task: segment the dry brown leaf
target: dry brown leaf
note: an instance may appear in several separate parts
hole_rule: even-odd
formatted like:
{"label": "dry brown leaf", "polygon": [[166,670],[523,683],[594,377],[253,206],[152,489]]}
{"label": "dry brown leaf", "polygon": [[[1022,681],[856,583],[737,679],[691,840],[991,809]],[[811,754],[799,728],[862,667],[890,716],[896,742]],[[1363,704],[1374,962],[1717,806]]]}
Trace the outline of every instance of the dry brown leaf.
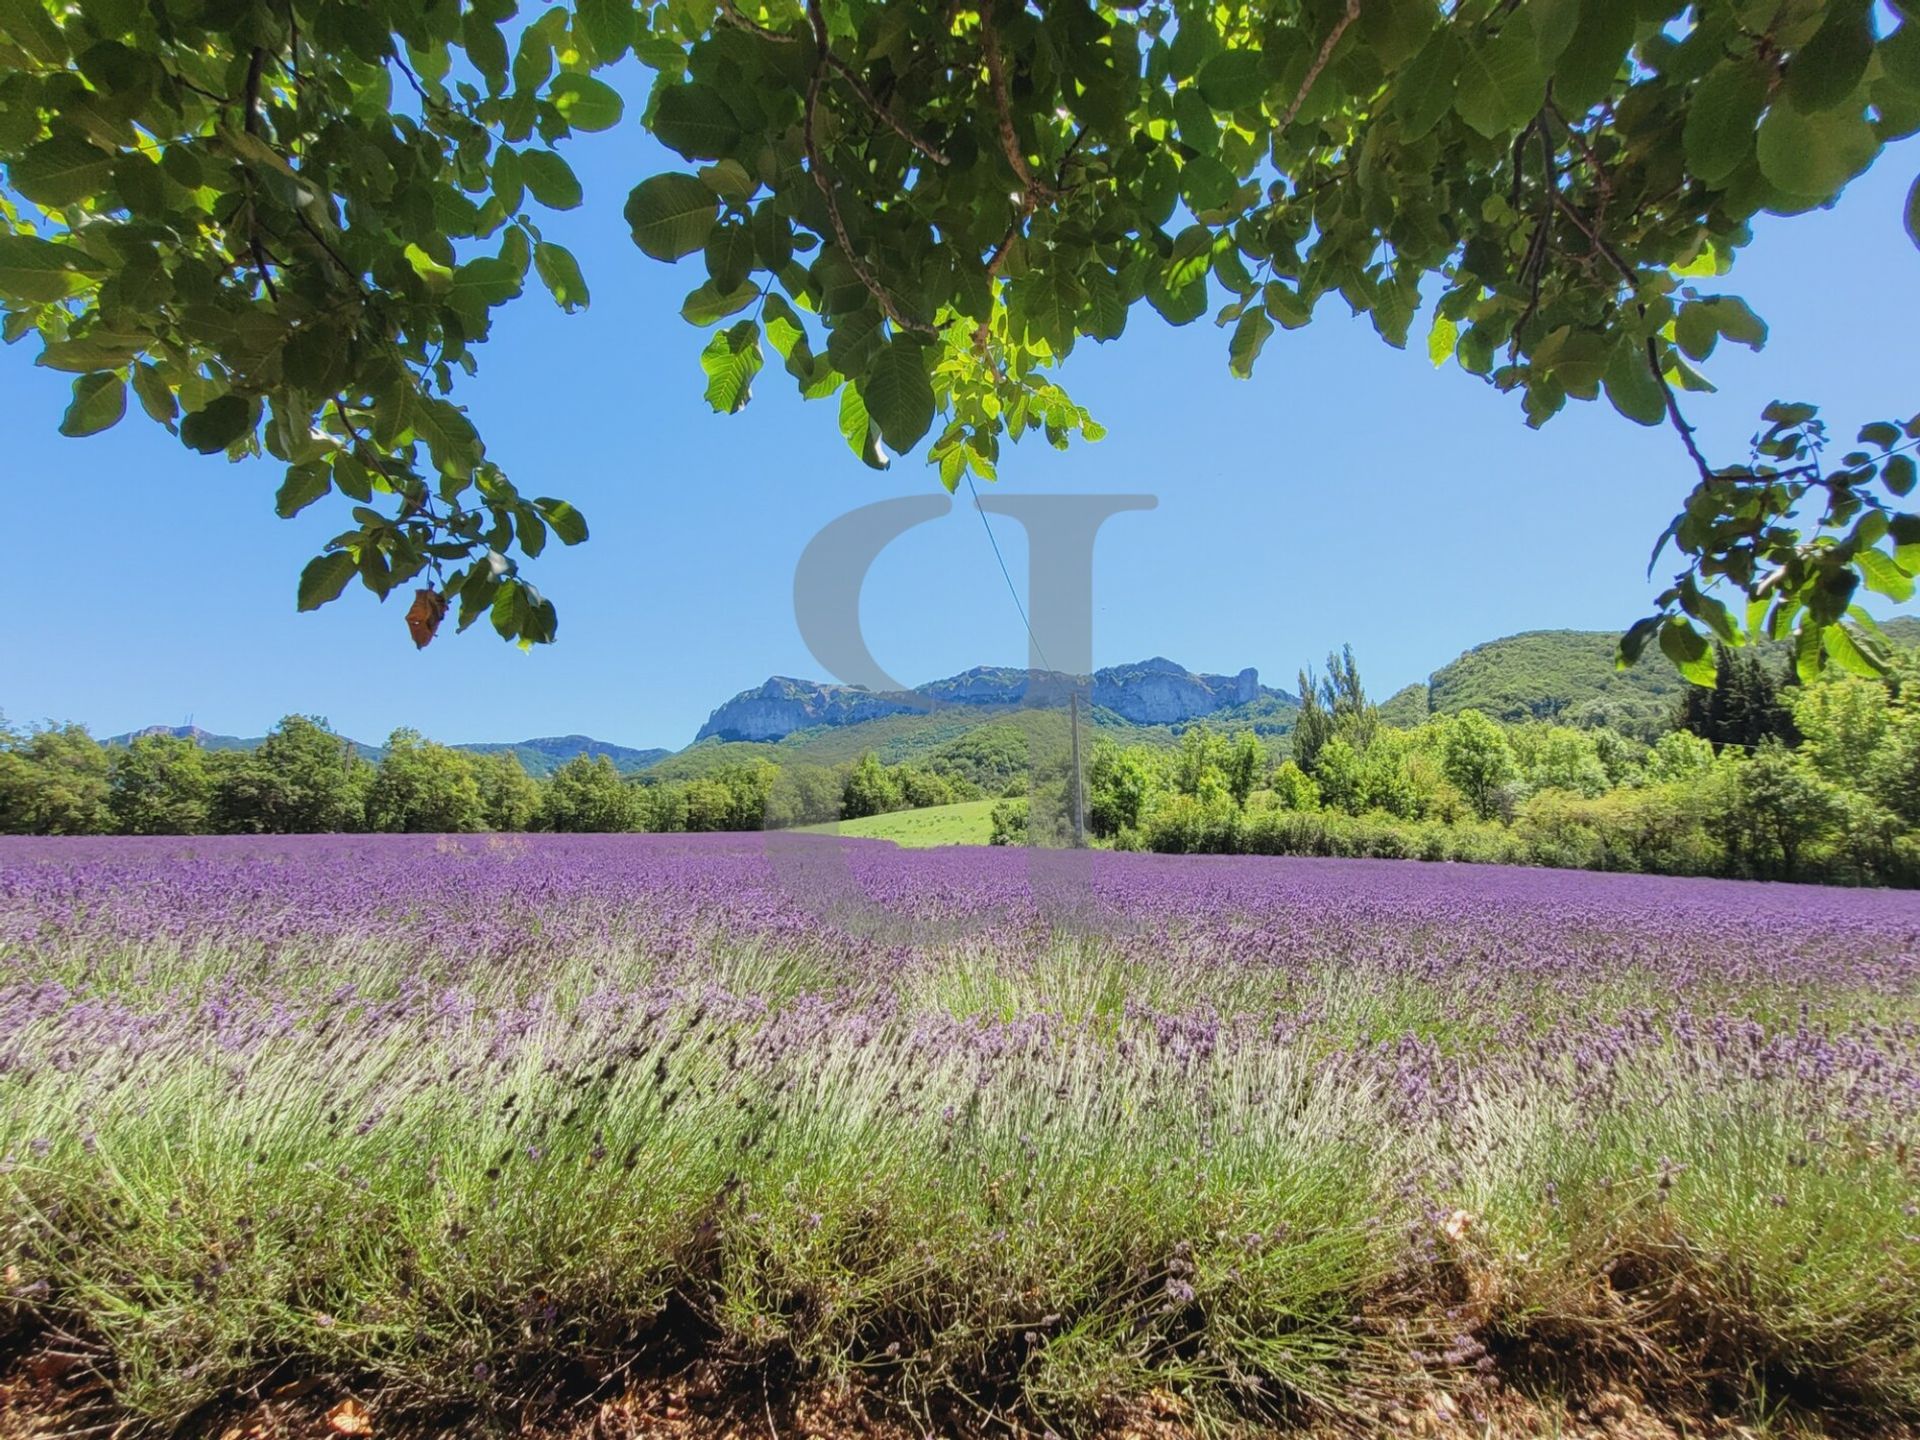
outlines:
{"label": "dry brown leaf", "polygon": [[417,648],[424,648],[434,637],[447,609],[445,598],[430,588],[424,588],[417,591],[405,618],[411,635]]}
{"label": "dry brown leaf", "polygon": [[340,1435],[357,1436],[369,1436],[373,1434],[372,1418],[364,1406],[352,1398],[348,1398],[333,1406],[327,1413],[328,1424],[333,1432]]}

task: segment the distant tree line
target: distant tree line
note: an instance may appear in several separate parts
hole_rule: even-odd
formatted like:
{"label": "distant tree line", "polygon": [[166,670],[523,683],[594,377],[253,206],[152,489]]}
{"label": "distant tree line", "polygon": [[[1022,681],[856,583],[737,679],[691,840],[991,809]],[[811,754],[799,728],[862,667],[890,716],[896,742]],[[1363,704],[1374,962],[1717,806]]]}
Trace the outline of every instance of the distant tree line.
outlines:
{"label": "distant tree line", "polygon": [[192,740],[159,732],[104,746],[79,725],[54,725],[23,732],[0,725],[0,833],[171,835],[357,832],[612,831],[724,831],[802,825],[981,798],[986,793],[972,777],[983,773],[1002,790],[1025,765],[1025,752],[990,743],[959,748],[938,770],[910,764],[884,765],[872,754],[844,766],[758,761],[724,763],[691,778],[670,782],[623,775],[606,756],[572,758],[543,780],[529,776],[512,752],[473,753],[427,740],[412,728],[394,731],[378,761],[368,759],[318,718],[288,715],[255,749],[206,750]]}
{"label": "distant tree line", "polygon": [[[1717,688],[1688,690],[1666,730],[1651,742],[1601,725],[1494,721],[1473,708],[1401,728],[1382,723],[1349,651],[1330,657],[1326,675],[1300,675],[1301,710],[1287,746],[1270,750],[1258,737],[1189,728],[1174,751],[1098,742],[1086,768],[1087,828],[1103,845],[1178,853],[1269,853],[1467,860],[1615,870],[1906,885],[1920,884],[1920,656],[1907,655],[1883,681],[1829,672],[1808,684],[1776,676],[1751,652],[1722,653]],[[1022,844],[1057,835],[1058,783],[996,808],[995,840]],[[1049,817],[1045,837],[1033,820],[1044,799]]]}
{"label": "distant tree line", "polygon": [[[1301,707],[1290,735],[1275,738],[1188,725],[1173,746],[1090,741],[1083,779],[1086,831],[1097,845],[1178,853],[1264,853],[1485,861],[1615,870],[1920,885],[1920,654],[1907,654],[1882,681],[1830,673],[1804,685],[1749,650],[1720,654],[1718,686],[1688,689],[1657,732],[1636,714],[1628,733],[1601,722],[1605,709],[1591,706],[1581,720],[1497,721],[1474,709],[1392,725],[1369,697],[1350,649],[1300,676]],[[376,762],[312,717],[288,716],[256,749],[213,751],[164,733],[103,747],[78,725],[0,731],[0,832],[23,834],[244,834],[349,831],[730,831],[794,827],[992,797],[995,843],[1052,845],[1072,842],[1071,785],[1064,714],[1039,712],[970,727],[915,763],[724,760],[705,769],[623,775],[607,757],[575,757],[541,780],[529,776],[511,752],[467,752],[397,729]]]}

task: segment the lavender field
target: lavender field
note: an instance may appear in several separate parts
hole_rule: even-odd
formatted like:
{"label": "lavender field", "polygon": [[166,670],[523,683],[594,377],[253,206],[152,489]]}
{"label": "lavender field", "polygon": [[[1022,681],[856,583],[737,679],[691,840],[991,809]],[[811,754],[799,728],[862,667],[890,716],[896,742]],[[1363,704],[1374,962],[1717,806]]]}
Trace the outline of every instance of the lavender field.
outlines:
{"label": "lavender field", "polygon": [[0,1342],[19,1355],[55,1338],[105,1381],[123,1418],[185,1428],[242,1388],[306,1376],[377,1398],[384,1415],[498,1419],[617,1390],[635,1377],[706,1359],[779,1382],[854,1386],[913,1428],[1008,1424],[1083,1435],[1153,1393],[1193,1427],[1378,1422],[1423,1403],[1471,1428],[1521,1394],[1625,1388],[1670,1412],[1760,1422],[1783,1407],[1868,1431],[1920,1417],[1920,895],[1474,867],[969,850],[911,852],[828,836],[0,840]]}

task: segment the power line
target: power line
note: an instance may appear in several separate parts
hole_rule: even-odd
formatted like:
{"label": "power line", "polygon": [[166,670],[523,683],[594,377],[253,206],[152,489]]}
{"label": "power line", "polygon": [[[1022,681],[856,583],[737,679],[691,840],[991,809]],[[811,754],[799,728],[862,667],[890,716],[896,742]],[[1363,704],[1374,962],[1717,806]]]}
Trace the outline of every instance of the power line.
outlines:
{"label": "power line", "polygon": [[1020,598],[977,492],[971,472],[966,477],[971,496],[1008,590],[1035,652],[1050,673],[1053,668],[1032,627],[1025,607]]}

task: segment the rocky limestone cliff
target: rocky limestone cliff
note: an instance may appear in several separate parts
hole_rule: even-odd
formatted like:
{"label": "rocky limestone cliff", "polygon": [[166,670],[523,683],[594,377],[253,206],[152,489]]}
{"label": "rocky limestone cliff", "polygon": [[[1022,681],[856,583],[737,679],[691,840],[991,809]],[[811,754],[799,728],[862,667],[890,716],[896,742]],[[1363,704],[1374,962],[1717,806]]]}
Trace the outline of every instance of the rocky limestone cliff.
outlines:
{"label": "rocky limestone cliff", "polygon": [[1115,667],[1095,672],[1091,703],[1139,725],[1173,724],[1252,702],[1262,696],[1256,669],[1248,668],[1234,677],[1195,674],[1161,656],[1129,666]]}
{"label": "rocky limestone cliff", "polygon": [[876,694],[857,687],[831,685],[774,676],[758,688],[744,692],[717,708],[696,736],[696,741],[714,737],[726,740],[771,741],[803,729],[824,725],[844,725],[930,708],[924,703]]}
{"label": "rocky limestone cliff", "polygon": [[[714,710],[695,739],[773,741],[814,726],[845,726],[900,713],[920,712],[946,705],[1018,707],[1038,683],[1042,689],[1066,688],[1067,678],[1013,667],[980,666],[897,695],[876,694],[861,688],[774,677],[755,689],[743,692]],[[1233,676],[1196,674],[1163,657],[1100,670],[1091,678],[1090,703],[1136,725],[1176,724],[1267,698],[1289,700],[1285,693],[1260,686],[1256,669],[1248,668]]]}

